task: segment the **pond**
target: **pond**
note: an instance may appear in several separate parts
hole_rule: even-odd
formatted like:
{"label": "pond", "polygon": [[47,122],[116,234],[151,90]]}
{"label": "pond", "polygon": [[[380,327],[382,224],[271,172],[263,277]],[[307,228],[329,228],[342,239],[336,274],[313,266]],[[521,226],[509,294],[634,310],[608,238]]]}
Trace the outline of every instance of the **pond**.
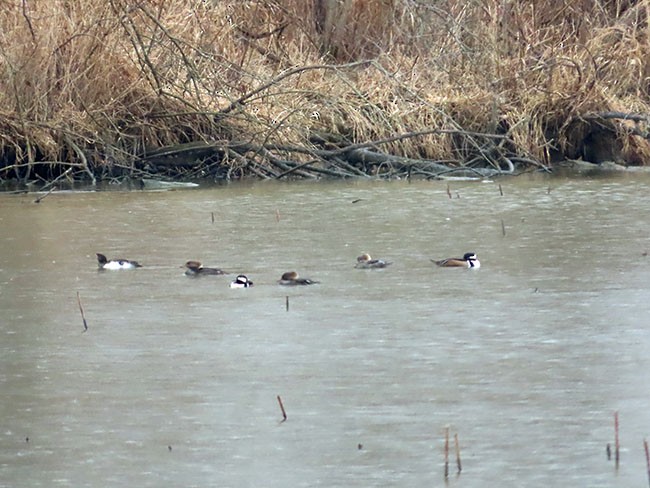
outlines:
{"label": "pond", "polygon": [[[509,486],[644,486],[647,480],[643,439],[650,434],[650,255],[648,177],[609,177],[586,179],[522,177],[495,181],[247,183],[179,191],[53,193],[36,205],[33,195],[0,195],[0,486],[349,487],[443,486],[446,433],[450,433],[448,485],[462,487]],[[430,260],[458,256],[475,251],[482,265],[479,270],[438,268]],[[142,269],[98,272],[97,253],[141,261]],[[189,278],[180,267],[191,258],[230,271],[229,275]],[[354,270],[355,258],[363,252],[393,262],[387,269]],[[321,282],[311,286],[281,287],[276,280],[289,269]],[[606,445],[615,451],[614,412],[620,417],[620,467],[606,458]],[[228,288],[237,273],[245,273],[256,285],[248,289]],[[457,475],[454,435],[458,438],[463,473]],[[79,303],[89,328],[84,332]],[[283,422],[278,395],[288,416]]]}

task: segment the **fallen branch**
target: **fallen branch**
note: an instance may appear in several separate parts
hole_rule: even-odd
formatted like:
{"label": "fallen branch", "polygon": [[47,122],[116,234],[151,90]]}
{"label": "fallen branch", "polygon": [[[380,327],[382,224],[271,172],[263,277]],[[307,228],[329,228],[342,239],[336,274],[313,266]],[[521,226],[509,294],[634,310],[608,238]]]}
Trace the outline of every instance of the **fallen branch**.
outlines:
{"label": "fallen branch", "polygon": [[88,163],[87,159],[84,153],[78,145],[72,140],[67,133],[64,133],[64,137],[68,145],[72,148],[79,158],[81,160],[82,166],[87,174],[89,175],[93,185],[97,184],[95,176],[90,169]]}
{"label": "fallen branch", "polygon": [[[533,162],[519,158],[510,158],[502,155],[499,159],[506,168],[501,168],[493,158],[478,156],[467,162],[456,160],[433,160],[415,159],[382,152],[378,150],[377,146],[402,139],[438,132],[445,132],[463,134],[463,131],[435,129],[435,130],[408,133],[386,139],[351,145],[334,150],[326,150],[303,146],[268,144],[257,144],[242,141],[196,142],[166,147],[140,155],[141,162],[147,161],[160,166],[171,167],[175,166],[192,167],[200,166],[205,159],[216,156],[223,158],[224,154],[247,162],[241,166],[247,167],[259,176],[263,176],[262,172],[267,171],[275,178],[279,179],[292,174],[297,176],[314,178],[314,173],[334,177],[370,176],[362,170],[357,165],[386,165],[393,172],[410,173],[415,167],[424,170],[431,176],[446,174],[452,172],[470,176],[489,177],[497,175],[514,174],[516,169],[513,161]],[[276,152],[310,155],[313,159],[301,162],[278,158]],[[258,163],[252,164],[250,153],[260,156],[269,163],[279,169],[279,174]],[[489,163],[491,168],[482,168],[470,167],[479,162]],[[489,137],[500,138],[505,137],[497,134],[480,134]]]}
{"label": "fallen branch", "polygon": [[278,174],[275,179],[279,179],[285,176],[294,172],[299,169],[306,167],[319,162],[319,160],[311,160],[304,163],[299,164],[290,169],[287,170],[282,173]]}
{"label": "fallen branch", "polygon": [[46,194],[39,197],[34,200],[34,203],[39,203],[45,198],[51,194],[51,193],[57,189],[54,185]]}
{"label": "fallen branch", "polygon": [[650,122],[650,114],[629,113],[617,111],[608,111],[606,112],[600,112],[588,113],[581,116],[581,118],[586,119],[615,119],[630,120],[636,122]]}

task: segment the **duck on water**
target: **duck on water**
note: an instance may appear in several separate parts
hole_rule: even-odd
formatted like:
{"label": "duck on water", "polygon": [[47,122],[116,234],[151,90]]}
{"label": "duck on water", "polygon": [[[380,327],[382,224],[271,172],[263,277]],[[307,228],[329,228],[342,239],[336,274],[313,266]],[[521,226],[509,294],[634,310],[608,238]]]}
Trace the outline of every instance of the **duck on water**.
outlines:
{"label": "duck on water", "polygon": [[432,260],[437,266],[442,267],[457,267],[472,268],[476,269],[480,268],[480,262],[474,252],[469,252],[464,254],[463,258],[449,258],[441,260]]}
{"label": "duck on water", "polygon": [[136,261],[124,259],[114,259],[108,260],[105,255],[100,253],[96,253],[98,264],[99,269],[110,270],[114,270],[133,269],[138,268],[143,266]]}

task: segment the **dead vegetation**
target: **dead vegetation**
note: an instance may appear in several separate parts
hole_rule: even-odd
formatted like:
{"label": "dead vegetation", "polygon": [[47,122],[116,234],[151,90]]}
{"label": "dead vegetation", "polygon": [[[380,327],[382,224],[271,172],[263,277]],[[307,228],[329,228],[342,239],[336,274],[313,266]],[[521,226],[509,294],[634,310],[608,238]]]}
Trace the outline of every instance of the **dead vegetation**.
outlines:
{"label": "dead vegetation", "polygon": [[650,0],[552,0],[537,2],[510,0],[328,0],[170,1],[0,0],[0,180],[67,179],[94,181],[123,177],[154,176],[179,179],[260,177],[437,176],[457,173],[488,175],[551,167],[565,158],[643,165],[649,156]]}

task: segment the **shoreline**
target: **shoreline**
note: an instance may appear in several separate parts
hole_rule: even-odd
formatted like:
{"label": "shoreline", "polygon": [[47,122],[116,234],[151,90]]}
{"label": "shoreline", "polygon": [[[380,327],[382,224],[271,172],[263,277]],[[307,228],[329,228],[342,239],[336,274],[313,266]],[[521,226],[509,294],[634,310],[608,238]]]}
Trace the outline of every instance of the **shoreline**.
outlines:
{"label": "shoreline", "polygon": [[590,178],[590,177],[640,175],[650,174],[650,167],[628,166],[612,163],[596,164],[578,160],[559,162],[553,171],[534,170],[508,174],[493,174],[489,176],[465,176],[441,175],[434,178],[417,176],[384,178],[376,175],[354,176],[346,178],[302,178],[274,180],[249,177],[227,180],[216,180],[207,178],[184,181],[169,179],[123,177],[119,179],[114,178],[109,181],[98,181],[94,183],[86,181],[54,181],[46,182],[33,180],[26,182],[12,180],[0,182],[0,194],[20,194],[49,195],[50,193],[100,191],[171,191],[221,186],[239,183],[253,183],[267,181],[297,182],[320,181],[354,180],[361,181],[468,181],[503,180],[536,174],[551,177]]}

